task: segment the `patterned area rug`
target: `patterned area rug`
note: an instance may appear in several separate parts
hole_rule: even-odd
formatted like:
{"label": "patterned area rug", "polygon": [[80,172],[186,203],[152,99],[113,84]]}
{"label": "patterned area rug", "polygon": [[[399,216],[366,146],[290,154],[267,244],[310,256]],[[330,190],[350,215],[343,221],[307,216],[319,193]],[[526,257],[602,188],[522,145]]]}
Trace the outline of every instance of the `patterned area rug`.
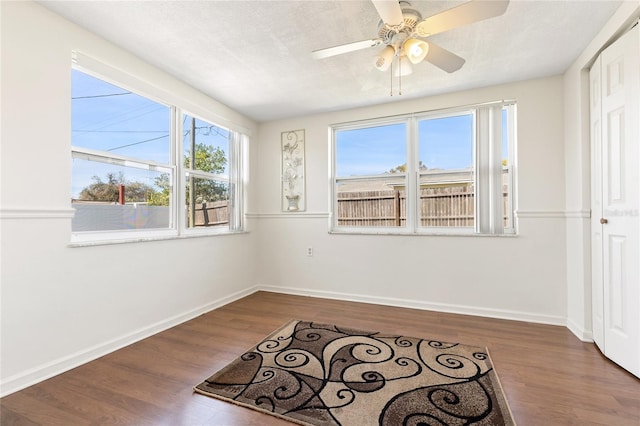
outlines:
{"label": "patterned area rug", "polygon": [[247,352],[194,388],[196,392],[228,401],[305,425],[467,425],[515,425],[486,349],[426,339],[390,335],[338,326],[296,320],[288,323]]}

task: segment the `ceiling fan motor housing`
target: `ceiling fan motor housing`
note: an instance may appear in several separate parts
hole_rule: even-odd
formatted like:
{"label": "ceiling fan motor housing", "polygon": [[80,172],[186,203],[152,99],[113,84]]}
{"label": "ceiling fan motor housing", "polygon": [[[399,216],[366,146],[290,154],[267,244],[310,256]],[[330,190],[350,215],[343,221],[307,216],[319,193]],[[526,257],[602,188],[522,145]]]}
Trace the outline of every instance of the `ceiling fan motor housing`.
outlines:
{"label": "ceiling fan motor housing", "polygon": [[399,45],[413,34],[416,26],[422,19],[420,12],[408,6],[411,5],[407,2],[400,2],[402,8],[403,22],[398,25],[390,25],[385,23],[381,20],[378,25],[378,35],[383,44],[393,46],[398,50],[398,45]]}

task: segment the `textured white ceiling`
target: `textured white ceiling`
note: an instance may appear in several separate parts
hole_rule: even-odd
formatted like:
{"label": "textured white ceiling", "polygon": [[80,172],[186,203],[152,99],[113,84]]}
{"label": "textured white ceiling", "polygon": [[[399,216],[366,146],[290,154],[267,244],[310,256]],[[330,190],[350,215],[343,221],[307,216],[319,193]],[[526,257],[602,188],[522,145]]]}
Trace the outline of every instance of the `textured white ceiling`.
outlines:
{"label": "textured white ceiling", "polygon": [[[457,73],[449,74],[426,62],[414,66],[414,73],[402,79],[403,96],[389,96],[390,75],[373,69],[373,57],[379,48],[372,48],[320,60],[313,59],[309,53],[313,50],[376,37],[379,18],[372,3],[367,0],[339,1],[40,1],[42,5],[175,76],[219,101],[260,122],[333,110],[337,110],[558,74],[563,73],[620,5],[621,1],[534,1],[512,0],[503,16],[433,36],[431,40],[465,58],[467,62]],[[410,3],[426,17],[463,3],[455,0],[444,1],[421,0]]]}

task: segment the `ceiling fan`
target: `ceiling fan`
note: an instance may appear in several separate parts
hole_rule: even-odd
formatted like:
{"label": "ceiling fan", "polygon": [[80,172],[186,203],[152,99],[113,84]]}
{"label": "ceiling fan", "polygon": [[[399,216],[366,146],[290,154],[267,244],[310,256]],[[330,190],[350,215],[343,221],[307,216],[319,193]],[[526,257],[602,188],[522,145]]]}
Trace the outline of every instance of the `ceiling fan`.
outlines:
{"label": "ceiling fan", "polygon": [[425,39],[430,36],[483,20],[502,15],[506,10],[510,0],[499,0],[485,1],[473,0],[429,17],[425,18],[406,1],[388,0],[371,0],[381,18],[378,27],[378,36],[375,38],[312,51],[313,58],[320,59],[377,46],[384,46],[375,58],[374,64],[377,69],[385,71],[391,67],[396,57],[398,65],[394,75],[401,77],[412,73],[412,65],[425,60],[450,74],[458,70],[466,63],[463,58]]}

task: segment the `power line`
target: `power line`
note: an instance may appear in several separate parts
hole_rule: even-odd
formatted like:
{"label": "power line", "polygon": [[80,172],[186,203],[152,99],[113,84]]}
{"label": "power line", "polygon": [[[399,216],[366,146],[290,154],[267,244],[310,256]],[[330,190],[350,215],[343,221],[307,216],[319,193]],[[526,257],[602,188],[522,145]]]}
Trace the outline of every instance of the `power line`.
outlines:
{"label": "power line", "polygon": [[[138,145],[149,142],[169,137],[169,133],[165,131],[128,131],[124,130],[120,131],[81,130],[71,130],[75,132],[100,133],[162,133],[167,133],[165,135],[136,142],[107,149],[106,151],[110,152],[116,150]],[[216,126],[203,126],[201,127],[196,127],[195,130],[205,129],[209,130],[208,134],[211,134],[212,131],[219,135],[224,136]],[[188,130],[184,132],[184,138],[192,131]]]}
{"label": "power line", "polygon": [[167,133],[167,130],[157,130],[159,131],[153,130],[72,130],[72,132],[81,133]]}
{"label": "power line", "polygon": [[[138,145],[149,142],[169,137],[169,133],[165,131],[81,131],[84,132],[105,132],[103,133],[112,132],[135,133],[160,133],[158,132],[166,133],[165,135],[136,142],[107,149],[106,151],[110,152],[116,150]],[[196,127],[196,130],[204,128],[210,129],[216,126],[207,126],[203,127]],[[184,133],[185,138],[190,132],[190,130],[189,130]]]}
{"label": "power line", "polygon": [[[126,111],[121,114],[116,115],[108,119],[101,121],[104,122],[115,119],[117,117],[127,116],[123,120],[112,122],[94,130],[101,130],[108,127],[125,122],[129,121],[133,119],[141,117],[166,108],[162,105],[156,106],[158,104],[148,104],[139,108],[135,108],[129,111]],[[145,112],[135,115],[128,115],[135,111],[137,112],[155,106],[155,108]]]}
{"label": "power line", "polygon": [[[224,133],[222,129],[221,130],[218,126],[212,125],[208,125],[210,126],[205,126],[195,127],[195,131],[205,129],[207,130],[199,133],[205,136],[218,135],[216,136],[228,137],[228,135]],[[186,138],[186,136],[190,134],[191,130],[189,130],[191,129],[185,130],[183,137]],[[186,120],[186,115],[185,118]]]}
{"label": "power line", "polygon": [[156,140],[162,139],[170,136],[167,133],[166,135],[137,142],[116,147],[108,149],[107,150],[107,151],[111,151],[137,145]]}
{"label": "power line", "polygon": [[[94,130],[100,130],[146,115],[167,107],[154,103],[148,102],[139,106],[112,114],[106,116],[106,118],[101,116],[98,120],[93,121],[89,120],[89,123],[82,123],[78,126],[88,130],[91,128]],[[135,113],[140,113],[136,115],[132,115]],[[120,118],[125,117],[124,120]]]}
{"label": "power line", "polygon": [[105,97],[118,96],[132,94],[132,92],[124,92],[120,93],[107,94],[97,95],[93,95],[83,96],[73,97],[70,99],[74,100],[81,99],[102,98]]}
{"label": "power line", "polygon": [[[167,133],[167,130],[76,130],[72,129],[72,132],[81,133]],[[211,126],[203,126],[199,127],[196,127],[196,130],[206,129],[210,129]],[[185,136],[189,134],[191,130],[185,130]],[[216,134],[224,136],[221,132],[217,131],[216,130]],[[209,135],[211,131],[204,133],[205,135]]]}

